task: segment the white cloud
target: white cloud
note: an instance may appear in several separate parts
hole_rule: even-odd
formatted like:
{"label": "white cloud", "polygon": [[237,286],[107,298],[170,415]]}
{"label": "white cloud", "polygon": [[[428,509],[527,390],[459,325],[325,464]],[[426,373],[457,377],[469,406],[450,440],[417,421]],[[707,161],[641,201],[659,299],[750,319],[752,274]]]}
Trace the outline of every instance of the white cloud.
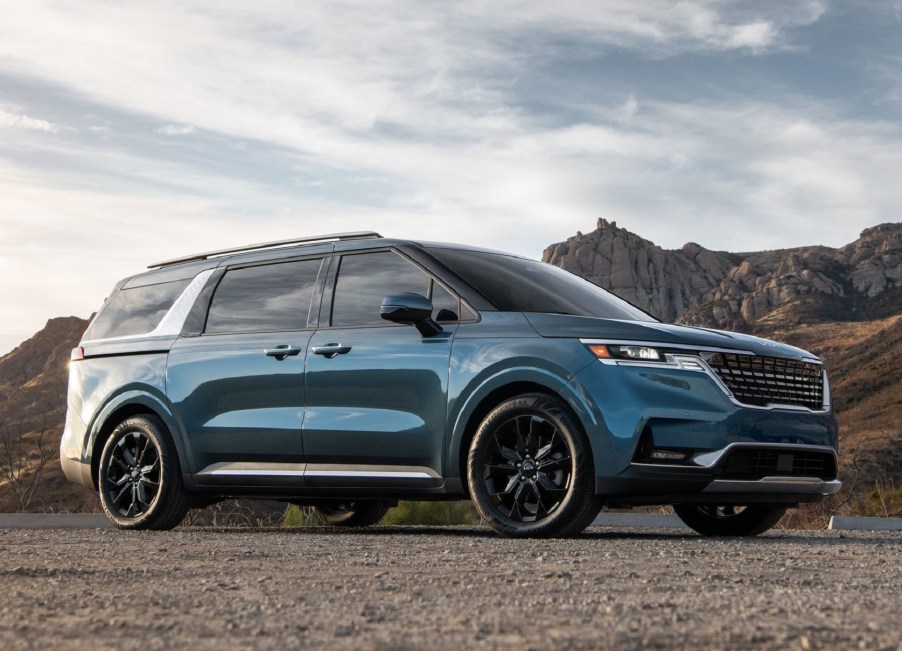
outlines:
{"label": "white cloud", "polygon": [[59,126],[46,120],[33,118],[17,111],[18,107],[14,107],[9,105],[0,105],[0,127],[17,128],[48,133],[57,133],[59,130]]}
{"label": "white cloud", "polygon": [[164,135],[172,136],[187,135],[195,132],[196,128],[192,125],[179,125],[169,124],[157,129],[157,133]]}

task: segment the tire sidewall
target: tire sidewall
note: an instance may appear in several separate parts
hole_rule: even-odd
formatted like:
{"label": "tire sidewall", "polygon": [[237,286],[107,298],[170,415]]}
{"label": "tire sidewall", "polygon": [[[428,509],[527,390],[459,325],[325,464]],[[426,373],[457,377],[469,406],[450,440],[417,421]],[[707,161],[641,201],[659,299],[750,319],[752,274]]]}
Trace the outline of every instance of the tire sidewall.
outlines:
{"label": "tire sidewall", "polygon": [[[156,418],[149,416],[138,416],[129,418],[118,425],[113,431],[104,445],[98,470],[98,491],[102,508],[107,517],[120,529],[142,529],[157,528],[158,523],[168,515],[163,511],[172,503],[174,491],[181,490],[178,464],[174,449],[164,425]],[[111,502],[106,489],[106,478],[113,451],[120,441],[135,431],[147,437],[155,447],[161,464],[160,485],[147,511],[137,518],[127,518],[122,516]]]}

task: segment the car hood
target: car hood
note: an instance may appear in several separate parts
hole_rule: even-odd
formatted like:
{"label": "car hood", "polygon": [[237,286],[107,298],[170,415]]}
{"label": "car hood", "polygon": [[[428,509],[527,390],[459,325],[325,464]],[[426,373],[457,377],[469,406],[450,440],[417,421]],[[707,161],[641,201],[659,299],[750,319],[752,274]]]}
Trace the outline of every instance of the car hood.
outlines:
{"label": "car hood", "polygon": [[757,355],[793,359],[818,359],[815,355],[801,349],[754,336],[731,332],[653,322],[630,321],[545,313],[526,313],[525,317],[540,335],[547,337],[569,337],[696,346],[746,351]]}

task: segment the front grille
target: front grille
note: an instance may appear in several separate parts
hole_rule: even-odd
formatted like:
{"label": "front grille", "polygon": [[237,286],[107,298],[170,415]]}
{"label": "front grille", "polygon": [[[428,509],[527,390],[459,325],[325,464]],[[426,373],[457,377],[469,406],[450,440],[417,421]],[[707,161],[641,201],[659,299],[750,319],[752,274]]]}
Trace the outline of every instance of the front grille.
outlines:
{"label": "front grille", "polygon": [[822,367],[818,364],[779,358],[723,353],[713,355],[706,360],[709,366],[713,369],[739,402],[752,406],[785,405],[801,406],[816,410],[823,409],[824,389]]}
{"label": "front grille", "polygon": [[772,476],[816,477],[828,481],[836,478],[837,470],[834,456],[826,452],[770,449],[740,448],[730,452],[720,465],[720,476],[724,478],[754,480]]}

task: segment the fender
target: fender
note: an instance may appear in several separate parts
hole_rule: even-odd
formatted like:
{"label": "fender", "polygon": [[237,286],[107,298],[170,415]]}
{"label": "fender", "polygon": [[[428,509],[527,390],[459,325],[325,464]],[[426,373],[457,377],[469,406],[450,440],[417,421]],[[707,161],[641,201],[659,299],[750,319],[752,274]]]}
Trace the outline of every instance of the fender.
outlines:
{"label": "fender", "polygon": [[[595,438],[590,434],[605,428],[595,417],[595,410],[585,401],[585,395],[570,383],[570,377],[563,377],[548,369],[538,368],[534,365],[510,367],[498,370],[486,377],[475,378],[462,394],[467,396],[465,401],[458,409],[452,426],[450,439],[446,450],[445,473],[447,479],[461,479],[457,466],[460,451],[467,433],[466,429],[470,419],[483,400],[495,391],[509,385],[519,383],[528,383],[540,386],[554,393],[564,400],[576,414],[582,426],[589,436],[591,445]],[[593,457],[597,456],[596,447],[593,445]]]}
{"label": "fender", "polygon": [[94,447],[102,429],[112,415],[121,408],[139,405],[145,407],[159,417],[167,427],[175,444],[176,450],[180,463],[183,467],[186,452],[183,434],[172,412],[164,395],[157,389],[148,385],[141,385],[126,388],[126,389],[109,397],[101,409],[96,412],[88,427],[86,441],[84,449],[86,457],[85,462],[91,464]]}

